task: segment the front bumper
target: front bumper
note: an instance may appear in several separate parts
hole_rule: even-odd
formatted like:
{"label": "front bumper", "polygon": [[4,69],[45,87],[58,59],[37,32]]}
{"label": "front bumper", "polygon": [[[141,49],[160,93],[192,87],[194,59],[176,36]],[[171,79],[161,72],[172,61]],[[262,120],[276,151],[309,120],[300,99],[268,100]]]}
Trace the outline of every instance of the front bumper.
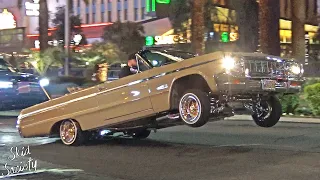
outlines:
{"label": "front bumper", "polygon": [[[300,92],[302,88],[302,85],[304,81],[299,79],[286,80],[278,79],[256,78],[234,77],[224,74],[223,75],[217,76],[215,80],[216,80],[217,86],[219,91],[226,94],[251,94],[268,93],[272,92],[279,93],[285,93],[289,94],[296,93]],[[263,88],[263,84],[264,80],[270,80],[275,81],[275,85],[274,88],[269,88],[267,89]]]}

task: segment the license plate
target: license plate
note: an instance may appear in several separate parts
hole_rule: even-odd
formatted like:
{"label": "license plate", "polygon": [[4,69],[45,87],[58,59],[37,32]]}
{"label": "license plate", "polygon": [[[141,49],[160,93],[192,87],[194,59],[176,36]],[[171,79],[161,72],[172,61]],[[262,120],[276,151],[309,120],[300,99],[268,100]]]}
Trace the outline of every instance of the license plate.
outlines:
{"label": "license plate", "polygon": [[262,80],[262,89],[265,90],[275,90],[276,82],[275,80]]}
{"label": "license plate", "polygon": [[20,94],[34,92],[39,92],[40,90],[38,86],[30,84],[29,82],[19,82],[18,85],[18,91]]}

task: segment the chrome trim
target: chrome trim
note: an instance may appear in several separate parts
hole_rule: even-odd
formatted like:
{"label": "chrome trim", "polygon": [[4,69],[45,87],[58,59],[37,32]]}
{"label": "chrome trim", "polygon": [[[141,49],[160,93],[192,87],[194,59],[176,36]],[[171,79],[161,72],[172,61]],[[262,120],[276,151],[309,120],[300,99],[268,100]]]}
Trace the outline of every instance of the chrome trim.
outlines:
{"label": "chrome trim", "polygon": [[[157,78],[179,71],[188,69],[193,67],[198,66],[205,64],[210,63],[217,60],[216,58],[215,60],[211,60],[204,62],[203,62],[186,67],[185,67],[178,69],[173,70],[168,72],[159,74],[157,75],[142,79],[133,81],[124,85],[102,91],[85,96],[81,97],[58,104],[48,107],[41,109],[28,113],[21,115],[21,119],[37,114],[49,111],[53,109],[59,108],[71,103],[79,101],[85,99],[94,97],[98,95],[106,93],[126,87],[140,83],[153,79]],[[81,92],[82,91],[80,91],[72,93],[73,94]],[[98,87],[102,85],[98,85],[94,87]]]}

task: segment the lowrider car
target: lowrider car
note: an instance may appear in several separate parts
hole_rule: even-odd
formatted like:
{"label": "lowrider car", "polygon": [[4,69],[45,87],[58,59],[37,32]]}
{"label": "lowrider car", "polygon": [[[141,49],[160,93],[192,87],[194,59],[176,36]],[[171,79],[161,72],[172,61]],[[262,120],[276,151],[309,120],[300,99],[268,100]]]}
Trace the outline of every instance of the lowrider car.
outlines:
{"label": "lowrider car", "polygon": [[15,69],[2,58],[0,56],[0,110],[2,111],[20,109],[26,108],[34,105],[48,100],[48,97],[43,90],[43,87],[48,85],[49,81],[47,78],[41,78],[35,75],[27,73],[22,73]]}
{"label": "lowrider car", "polygon": [[186,124],[192,127],[200,127],[208,122],[222,119],[237,114],[250,113],[255,123],[262,127],[272,127],[279,121],[281,114],[281,105],[276,95],[280,93],[295,93],[301,91],[303,67],[293,61],[258,53],[239,53],[219,52],[198,56],[192,54],[165,50],[144,50],[136,53],[138,73],[130,76],[77,91],[32,107],[23,110],[17,119],[17,127],[22,137],[49,136],[56,135],[60,136],[63,143],[67,145],[78,145],[82,144],[91,137],[100,133],[110,135],[121,132],[128,136],[136,138],[147,138],[150,131],[171,126]]}

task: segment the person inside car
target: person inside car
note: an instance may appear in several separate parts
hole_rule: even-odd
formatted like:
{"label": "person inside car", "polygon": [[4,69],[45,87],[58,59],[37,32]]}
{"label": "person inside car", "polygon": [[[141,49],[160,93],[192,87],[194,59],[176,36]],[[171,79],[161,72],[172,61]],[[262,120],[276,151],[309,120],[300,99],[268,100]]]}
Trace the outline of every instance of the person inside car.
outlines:
{"label": "person inside car", "polygon": [[128,60],[127,65],[122,68],[119,75],[119,78],[122,78],[127,76],[132,75],[137,73],[137,62],[135,54],[131,54],[128,56]]}

